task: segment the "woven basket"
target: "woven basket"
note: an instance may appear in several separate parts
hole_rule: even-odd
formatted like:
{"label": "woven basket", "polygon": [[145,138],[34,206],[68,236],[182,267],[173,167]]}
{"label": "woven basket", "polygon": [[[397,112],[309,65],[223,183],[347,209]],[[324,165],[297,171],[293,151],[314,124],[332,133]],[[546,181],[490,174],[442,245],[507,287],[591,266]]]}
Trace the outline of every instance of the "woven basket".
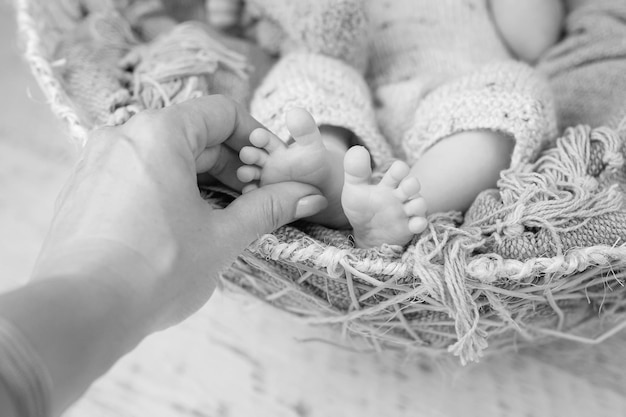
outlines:
{"label": "woven basket", "polygon": [[[226,286],[242,290],[283,309],[303,317],[310,323],[337,325],[349,340],[366,340],[374,349],[403,349],[437,355],[452,352],[464,362],[475,360],[482,354],[557,337],[588,343],[598,343],[626,326],[626,300],[623,282],[626,276],[626,213],[624,201],[624,157],[618,132],[609,128],[590,129],[582,126],[567,130],[552,149],[545,151],[536,162],[503,172],[498,189],[482,193],[464,217],[451,213],[430,216],[429,230],[403,248],[390,246],[367,250],[354,248],[349,233],[300,222],[262,237],[249,248],[223,276]],[[133,92],[114,65],[95,65],[101,60],[123,59],[129,51],[142,46],[132,34],[119,37],[110,49],[92,49],[94,62],[72,60],[72,53],[88,8],[78,0],[18,0],[18,23],[25,42],[25,55],[54,112],[65,121],[71,135],[80,145],[85,143],[88,131],[101,125],[121,123],[143,108],[131,105]],[[131,26],[134,18],[127,13],[133,1],[114,0],[83,3],[111,12],[110,27]],[[229,203],[229,195],[208,189],[202,192],[209,203],[221,206]],[[75,94],[75,77],[92,79],[89,98]],[[577,330],[584,324],[597,330],[596,334],[582,334]],[[104,116],[91,106],[108,102]],[[202,80],[202,75],[180,74],[180,79]],[[160,107],[170,102],[158,100],[148,107]],[[588,325],[590,320],[598,320],[598,327]],[[203,94],[214,92],[206,85]]]}

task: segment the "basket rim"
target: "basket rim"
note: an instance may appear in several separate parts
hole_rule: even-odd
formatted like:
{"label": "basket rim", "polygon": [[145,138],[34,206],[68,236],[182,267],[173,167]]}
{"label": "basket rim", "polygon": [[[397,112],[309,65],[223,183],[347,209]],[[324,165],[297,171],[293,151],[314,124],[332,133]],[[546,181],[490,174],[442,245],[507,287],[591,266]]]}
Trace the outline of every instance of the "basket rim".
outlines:
{"label": "basket rim", "polygon": [[43,92],[54,114],[64,122],[68,129],[70,136],[81,148],[87,142],[88,130],[82,125],[79,117],[72,103],[55,74],[52,63],[47,59],[46,51],[42,42],[35,17],[37,13],[43,11],[37,0],[14,0],[16,11],[16,18],[19,37],[22,43],[23,55],[30,67],[33,75]]}

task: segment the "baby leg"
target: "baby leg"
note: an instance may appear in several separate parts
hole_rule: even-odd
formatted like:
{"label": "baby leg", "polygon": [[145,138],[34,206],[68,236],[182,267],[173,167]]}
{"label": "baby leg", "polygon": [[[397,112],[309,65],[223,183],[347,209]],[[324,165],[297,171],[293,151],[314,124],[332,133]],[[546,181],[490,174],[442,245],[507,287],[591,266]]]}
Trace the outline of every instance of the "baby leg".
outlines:
{"label": "baby leg", "polygon": [[372,173],[369,153],[364,147],[356,146],[349,149],[345,156],[344,164],[345,176],[342,198],[343,210],[354,230],[355,245],[366,248],[379,246],[385,244],[403,245],[409,242],[415,234],[421,233],[426,229],[427,221],[425,217],[427,208],[425,200],[419,194],[420,184],[417,178],[410,173],[409,165],[397,160],[389,169],[378,184],[372,184]]}
{"label": "baby leg", "polygon": [[328,208],[308,220],[331,227],[344,227],[349,225],[341,207],[341,193],[343,181],[342,161],[348,144],[335,143],[327,147],[314,120],[309,113],[302,109],[294,109],[287,114],[287,127],[295,142],[287,145],[272,133],[264,129],[256,129],[250,136],[251,146],[244,147],[240,152],[240,159],[245,165],[238,169],[238,178],[245,183],[249,183],[244,189],[244,193],[259,186],[287,181],[296,181],[314,185],[320,189],[329,202]]}

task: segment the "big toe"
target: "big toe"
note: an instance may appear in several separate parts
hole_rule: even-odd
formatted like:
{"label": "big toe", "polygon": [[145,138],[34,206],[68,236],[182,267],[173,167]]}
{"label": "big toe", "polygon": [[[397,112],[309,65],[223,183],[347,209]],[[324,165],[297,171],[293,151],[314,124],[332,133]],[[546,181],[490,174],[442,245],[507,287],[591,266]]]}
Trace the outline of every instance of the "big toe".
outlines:
{"label": "big toe", "polygon": [[369,183],[371,178],[372,172],[370,160],[370,155],[366,148],[361,146],[354,146],[347,151],[344,157],[344,168],[345,184],[358,184]]}
{"label": "big toe", "polygon": [[291,135],[297,143],[306,145],[307,144],[321,142],[321,135],[318,127],[315,121],[309,112],[301,108],[296,108],[289,111],[286,116],[286,125]]}

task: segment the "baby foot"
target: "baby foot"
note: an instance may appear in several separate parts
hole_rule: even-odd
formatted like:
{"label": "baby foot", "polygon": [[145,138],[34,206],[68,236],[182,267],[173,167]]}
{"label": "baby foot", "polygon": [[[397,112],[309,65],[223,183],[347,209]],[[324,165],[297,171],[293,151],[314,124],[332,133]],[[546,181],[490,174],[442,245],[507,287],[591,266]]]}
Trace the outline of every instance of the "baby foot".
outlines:
{"label": "baby foot", "polygon": [[343,210],[354,230],[354,235],[356,246],[364,248],[377,247],[384,243],[388,244],[403,245],[409,242],[415,234],[419,234],[425,230],[427,225],[426,214],[426,201],[419,195],[420,184],[417,178],[411,175],[409,166],[401,161],[396,161],[384,175],[379,184],[371,184],[372,176],[369,153],[364,147],[356,146],[349,149],[345,156],[344,163],[345,177],[342,198]]}
{"label": "baby foot", "polygon": [[279,138],[265,129],[257,129],[252,132],[249,139],[252,145],[242,148],[239,156],[244,165],[237,170],[237,178],[244,183],[250,183],[243,188],[244,193],[260,186],[288,181],[296,181],[316,186],[329,201],[328,208],[308,219],[330,227],[346,227],[348,223],[341,208],[341,192],[343,180],[342,160],[345,150],[337,149],[330,150],[325,147],[319,130],[312,116],[304,109],[294,109],[287,114],[287,127],[295,142],[287,145]]}

